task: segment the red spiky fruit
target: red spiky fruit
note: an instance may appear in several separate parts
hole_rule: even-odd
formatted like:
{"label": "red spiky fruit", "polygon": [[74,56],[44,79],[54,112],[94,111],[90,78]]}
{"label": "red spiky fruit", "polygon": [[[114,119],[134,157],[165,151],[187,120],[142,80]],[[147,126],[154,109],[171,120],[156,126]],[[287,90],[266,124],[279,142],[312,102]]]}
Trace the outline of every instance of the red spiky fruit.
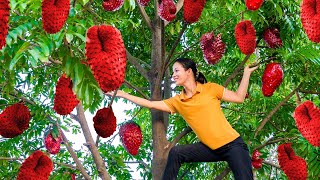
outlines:
{"label": "red spiky fruit", "polygon": [[223,42],[221,38],[221,34],[219,34],[216,36],[215,37],[213,32],[210,33],[205,33],[205,34],[201,36],[200,43],[200,44],[203,54],[205,60],[208,64],[212,64],[213,65],[219,62],[223,55],[224,55],[226,46]]}
{"label": "red spiky fruit", "polygon": [[263,38],[269,48],[278,48],[283,46],[282,41],[280,37],[280,33],[278,29],[274,28],[267,28],[269,29],[265,29],[263,33]]}
{"label": "red spiky fruit", "polygon": [[9,25],[9,19],[10,11],[9,0],[0,0],[0,51],[6,44],[6,37],[8,33]]}
{"label": "red spiky fruit", "polygon": [[262,167],[262,163],[263,159],[258,159],[256,160],[252,160],[252,166],[256,169],[260,169]]}
{"label": "red spiky fruit", "polygon": [[43,29],[47,32],[51,34],[53,34],[59,32],[62,28],[66,21],[69,15],[70,5],[70,0],[43,0],[42,3],[42,15]]}
{"label": "red spiky fruit", "polygon": [[89,29],[87,33],[86,48],[86,57],[94,76],[103,92],[108,92],[119,88],[124,81],[126,65],[126,50],[121,35],[120,31],[114,27],[105,25],[99,26],[93,26]]}
{"label": "red spiky fruit", "polygon": [[316,147],[320,147],[320,109],[315,106],[312,101],[306,101],[298,106],[295,110],[293,115],[298,129],[302,135],[303,137],[307,139],[309,143]]}
{"label": "red spiky fruit", "polygon": [[25,130],[29,128],[29,124],[31,116],[28,107],[26,106],[22,103],[16,103],[4,109],[4,110],[0,115],[0,135],[7,138],[12,138],[17,136],[23,133]]}
{"label": "red spiky fruit", "polygon": [[138,124],[137,124],[133,121],[129,121],[122,125],[121,126],[119,131],[120,139],[121,141],[126,150],[132,155],[134,155],[134,156],[138,154],[138,151],[143,139],[141,130]]}
{"label": "red spiky fruit", "polygon": [[74,93],[72,89],[73,85],[71,79],[65,76],[67,75],[63,74],[59,79],[56,86],[56,90],[54,100],[54,106],[53,108],[58,114],[63,115],[67,115],[71,113],[74,108],[78,105],[79,101]]}
{"label": "red spiky fruit", "polygon": [[57,154],[60,150],[60,146],[62,141],[62,137],[61,132],[57,131],[59,132],[57,134],[53,134],[55,133],[51,130],[49,130],[45,133],[44,140],[44,144],[47,150],[50,154]]}
{"label": "red spiky fruit", "polygon": [[71,174],[71,178],[72,180],[76,180],[76,175],[75,174]]}
{"label": "red spiky fruit", "polygon": [[283,144],[279,145],[278,150],[278,159],[280,167],[284,172],[288,178],[290,180],[306,180],[308,175],[307,166],[306,161],[302,158],[298,156],[296,156],[294,151],[291,146],[291,143],[285,143],[287,144]]}
{"label": "red spiky fruit", "polygon": [[254,27],[251,22],[252,21],[246,20],[239,22],[235,27],[235,36],[237,44],[239,47],[240,51],[244,54],[249,55],[253,53],[256,47],[256,31]]}
{"label": "red spiky fruit", "polygon": [[175,13],[176,15],[176,7],[173,1],[174,0],[162,0],[158,7],[158,14],[160,17],[160,18],[169,22],[173,20],[176,16]]}
{"label": "red spiky fruit", "polygon": [[246,6],[248,10],[254,11],[259,9],[263,3],[263,0],[246,0]]}
{"label": "red spiky fruit", "polygon": [[109,11],[115,11],[121,8],[124,3],[124,0],[103,0],[102,7],[103,5],[104,10]]}
{"label": "red spiky fruit", "polygon": [[98,135],[104,138],[110,137],[116,130],[116,118],[111,108],[103,108],[99,110],[98,110],[96,114],[93,118],[95,131],[96,131]]}
{"label": "red spiky fruit", "polygon": [[267,97],[272,96],[275,90],[279,87],[282,82],[284,75],[281,65],[278,63],[273,62],[268,64],[267,65],[264,71],[262,78],[262,89],[263,95]]}
{"label": "red spiky fruit", "polygon": [[258,150],[254,150],[252,155],[252,159],[255,160],[261,159],[260,158],[261,154]]}
{"label": "red spiky fruit", "polygon": [[319,43],[320,41],[320,25],[319,27],[320,21],[320,0],[303,0],[301,3],[301,18],[302,26],[307,35],[310,40],[316,43]]}
{"label": "red spiky fruit", "polygon": [[147,6],[150,1],[151,0],[137,0],[138,4],[142,6]]}
{"label": "red spiky fruit", "polygon": [[198,21],[200,17],[206,2],[206,0],[184,0],[183,9],[183,15],[184,21],[190,24]]}
{"label": "red spiky fruit", "polygon": [[23,162],[21,167],[20,168],[17,180],[48,180],[49,176],[53,169],[53,164],[50,158],[41,151],[39,150],[38,150],[33,153]]}

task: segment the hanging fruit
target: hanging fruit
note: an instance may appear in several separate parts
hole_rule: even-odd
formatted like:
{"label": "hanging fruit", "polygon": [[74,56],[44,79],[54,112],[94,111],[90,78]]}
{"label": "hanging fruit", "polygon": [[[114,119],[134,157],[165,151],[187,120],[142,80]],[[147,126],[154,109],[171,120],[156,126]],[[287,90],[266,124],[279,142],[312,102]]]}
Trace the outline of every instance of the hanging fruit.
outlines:
{"label": "hanging fruit", "polygon": [[278,48],[283,46],[282,41],[280,37],[280,33],[278,29],[274,28],[267,28],[269,29],[265,29],[263,33],[263,38],[269,48]]}
{"label": "hanging fruit", "polygon": [[162,0],[158,7],[158,14],[160,18],[169,22],[175,19],[176,15],[176,7],[173,1],[174,0]]}
{"label": "hanging fruit", "polygon": [[93,116],[94,128],[95,130],[98,135],[104,138],[110,137],[116,130],[116,118],[111,108],[101,108],[103,109],[99,109],[94,117]]}
{"label": "hanging fruit", "polygon": [[123,6],[124,2],[124,0],[103,0],[102,7],[103,5],[104,10],[109,11],[114,11],[118,10]]}
{"label": "hanging fruit", "polygon": [[21,134],[27,129],[29,128],[29,124],[31,117],[30,112],[27,106],[26,106],[22,103],[16,103],[12,105],[4,109],[4,110],[0,115],[0,135],[6,138],[12,138],[17,136]]}
{"label": "hanging fruit", "polygon": [[273,63],[275,62],[267,64],[262,77],[262,91],[264,96],[268,97],[272,96],[275,90],[279,87],[282,82],[284,75],[281,65],[278,63]]}
{"label": "hanging fruit", "polygon": [[60,147],[62,142],[62,135],[61,133],[55,125],[51,130],[51,128],[46,131],[44,137],[44,143],[45,147],[50,154],[56,154],[60,151]]}
{"label": "hanging fruit", "polygon": [[121,126],[119,132],[121,142],[127,151],[128,152],[132,155],[134,156],[138,154],[138,151],[143,139],[141,130],[138,124],[137,124],[133,121],[129,121],[122,125]]}
{"label": "hanging fruit", "polygon": [[306,101],[298,106],[295,110],[293,116],[294,118],[298,129],[304,138],[306,138],[310,144],[316,147],[320,147],[320,109],[315,106],[312,101]]}
{"label": "hanging fruit", "polygon": [[256,31],[251,21],[247,20],[245,20],[238,23],[235,28],[235,34],[236,42],[241,52],[246,55],[249,55],[253,53],[256,47]]}
{"label": "hanging fruit", "polygon": [[316,43],[319,43],[320,41],[320,25],[319,27],[320,21],[320,0],[303,0],[301,4],[301,18],[302,26],[307,35],[310,40]]}
{"label": "hanging fruit", "polygon": [[282,144],[278,146],[278,159],[280,167],[284,172],[288,178],[290,180],[306,180],[308,175],[307,166],[306,161],[302,158],[298,156],[296,156],[294,151],[291,146],[291,143],[285,143],[287,144]]}
{"label": "hanging fruit", "polygon": [[48,180],[50,174],[53,169],[53,164],[50,158],[40,150],[37,150],[28,157],[22,164],[20,168],[17,180],[43,180]]}
{"label": "hanging fruit", "polygon": [[99,26],[93,26],[87,30],[86,49],[86,55],[88,63],[93,73],[94,77],[99,84],[101,90],[105,93],[119,88],[124,81],[126,66],[126,49],[123,42],[120,31],[116,28],[112,26],[106,25]]}
{"label": "hanging fruit", "polygon": [[190,24],[191,24],[198,21],[200,17],[206,2],[206,0],[184,0],[183,9],[183,15],[184,21]]}
{"label": "hanging fruit", "polygon": [[263,0],[246,0],[246,6],[248,10],[254,11],[259,9],[263,3]]}
{"label": "hanging fruit", "polygon": [[209,64],[211,64],[213,65],[219,62],[223,55],[224,55],[226,46],[223,42],[221,38],[221,34],[220,34],[216,36],[215,37],[213,32],[209,33],[205,33],[205,34],[201,36],[200,42],[200,46],[202,50],[205,61]]}
{"label": "hanging fruit", "polygon": [[72,89],[73,85],[71,79],[65,76],[67,75],[63,74],[59,79],[56,86],[56,90],[54,100],[54,106],[53,108],[58,114],[63,115],[67,115],[71,113],[74,108],[78,105],[79,101],[74,93]]}
{"label": "hanging fruit", "polygon": [[261,154],[258,150],[254,150],[252,156],[252,166],[256,169],[260,169],[262,167],[262,163],[263,159],[259,157],[261,156]]}
{"label": "hanging fruit", "polygon": [[47,32],[51,34],[57,33],[61,30],[65,23],[68,18],[70,9],[70,0],[43,0],[42,3],[42,17],[43,29]]}
{"label": "hanging fruit", "polygon": [[0,0],[0,51],[6,44],[6,37],[8,33],[9,25],[9,19],[10,11],[9,0]]}

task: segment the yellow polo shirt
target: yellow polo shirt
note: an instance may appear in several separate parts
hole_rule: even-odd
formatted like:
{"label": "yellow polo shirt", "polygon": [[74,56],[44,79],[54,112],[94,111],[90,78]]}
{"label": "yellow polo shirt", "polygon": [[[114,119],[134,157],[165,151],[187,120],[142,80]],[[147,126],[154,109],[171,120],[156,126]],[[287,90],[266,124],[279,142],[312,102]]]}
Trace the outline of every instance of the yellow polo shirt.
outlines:
{"label": "yellow polo shirt", "polygon": [[196,93],[190,98],[186,97],[183,90],[180,94],[162,101],[169,107],[171,113],[179,113],[185,120],[192,129],[202,143],[203,143],[212,149],[216,149],[234,140],[241,135],[232,128],[232,127],[225,117],[220,106],[220,100],[222,99],[224,92],[224,87],[215,83],[208,83],[202,84],[197,82]]}

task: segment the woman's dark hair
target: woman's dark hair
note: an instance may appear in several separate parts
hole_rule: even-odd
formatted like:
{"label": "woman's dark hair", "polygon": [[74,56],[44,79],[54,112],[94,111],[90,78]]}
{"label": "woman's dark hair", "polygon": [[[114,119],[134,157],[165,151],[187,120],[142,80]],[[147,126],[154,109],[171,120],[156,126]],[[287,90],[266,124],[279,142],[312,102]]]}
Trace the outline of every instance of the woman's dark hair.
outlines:
{"label": "woman's dark hair", "polygon": [[177,62],[181,64],[185,70],[188,70],[190,67],[194,75],[195,80],[201,83],[202,84],[206,83],[207,81],[205,77],[202,73],[197,71],[197,69],[196,65],[194,61],[188,58],[179,58],[174,62]]}

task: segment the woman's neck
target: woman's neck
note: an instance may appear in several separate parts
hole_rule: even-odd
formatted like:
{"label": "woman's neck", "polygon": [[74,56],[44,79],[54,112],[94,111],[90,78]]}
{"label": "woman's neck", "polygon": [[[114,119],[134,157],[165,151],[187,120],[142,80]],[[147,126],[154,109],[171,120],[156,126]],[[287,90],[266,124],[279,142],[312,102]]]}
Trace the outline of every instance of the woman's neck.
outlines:
{"label": "woman's neck", "polygon": [[184,86],[184,90],[187,97],[189,97],[193,96],[194,92],[195,93],[197,85],[197,82],[195,81],[188,81],[190,82],[186,82],[186,84]]}

